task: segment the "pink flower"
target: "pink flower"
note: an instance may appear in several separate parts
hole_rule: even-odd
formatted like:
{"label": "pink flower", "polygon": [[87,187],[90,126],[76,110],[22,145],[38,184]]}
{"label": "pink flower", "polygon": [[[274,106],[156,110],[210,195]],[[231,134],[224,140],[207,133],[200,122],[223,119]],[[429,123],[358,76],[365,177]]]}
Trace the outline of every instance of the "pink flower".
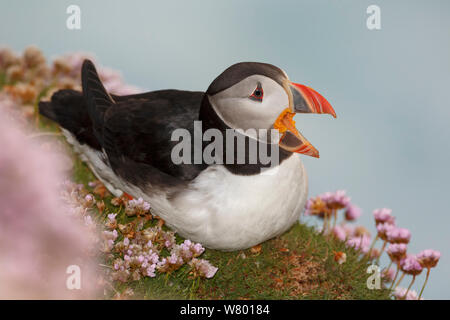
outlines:
{"label": "pink flower", "polygon": [[355,220],[361,216],[361,209],[355,205],[349,204],[346,209],[345,214],[345,219],[349,221],[351,221]]}
{"label": "pink flower", "polygon": [[[93,240],[97,236],[91,228],[84,225],[84,216],[70,216],[70,212],[79,212],[60,199],[61,183],[66,180],[65,167],[60,157],[43,151],[37,141],[26,136],[19,125],[5,113],[0,103],[0,174],[0,241],[1,247],[0,270],[0,299],[63,299],[96,298],[95,275],[96,262],[89,256],[89,249],[94,245]],[[68,290],[66,286],[67,268],[76,263],[82,270],[81,284],[82,290]]]}
{"label": "pink flower", "polygon": [[400,261],[400,266],[402,271],[408,274],[415,276],[421,273],[422,271],[422,267],[415,255],[408,255],[408,256]]}
{"label": "pink flower", "polygon": [[142,199],[143,198],[137,198],[139,199],[134,199],[127,202],[125,210],[125,213],[129,216],[146,214],[150,209],[150,204]]}
{"label": "pink flower", "polygon": [[417,258],[419,262],[423,268],[427,268],[429,269],[435,267],[440,259],[441,253],[438,251],[430,249],[428,249],[421,252],[417,255]]}
{"label": "pink flower", "polygon": [[396,228],[398,227],[390,229],[386,232],[387,240],[388,242],[393,243],[409,243],[411,236],[411,234],[409,230],[404,228]]}
{"label": "pink flower", "polygon": [[347,235],[345,229],[341,226],[336,226],[331,229],[331,232],[338,240],[345,241],[345,240],[347,237]]}
{"label": "pink flower", "polygon": [[407,288],[397,287],[394,292],[394,297],[398,300],[418,300],[418,296],[417,292],[413,290],[409,290],[407,294]]}
{"label": "pink flower", "polygon": [[194,258],[188,264],[192,267],[192,271],[194,275],[195,276],[207,278],[212,278],[215,274],[217,272],[218,268],[211,265],[207,260]]}
{"label": "pink flower", "polygon": [[403,243],[398,243],[400,244],[390,244],[387,250],[387,252],[390,257],[392,261],[397,262],[406,257],[407,247],[407,245]]}
{"label": "pink flower", "polygon": [[156,264],[154,264],[150,265],[147,269],[146,267],[145,273],[145,276],[151,277],[155,277],[156,276],[155,272],[156,266]]}
{"label": "pink flower", "polygon": [[391,223],[385,222],[386,223],[381,223],[376,226],[378,234],[378,237],[385,241],[387,241],[387,233],[396,227],[392,224]]}
{"label": "pink flower", "polygon": [[346,241],[346,245],[349,247],[353,247],[355,250],[359,250],[364,253],[368,253],[371,244],[371,240],[370,236],[366,235],[362,235],[364,236],[352,237]]}
{"label": "pink flower", "polygon": [[350,204],[350,198],[346,195],[346,191],[344,190],[338,190],[334,193],[326,193],[321,196],[322,200],[327,203],[328,206],[333,209],[342,209],[346,207]]}
{"label": "pink flower", "polygon": [[392,211],[391,209],[386,208],[383,208],[379,209],[375,209],[373,212],[374,217],[377,225],[380,224],[384,223],[395,224],[395,217],[394,217],[391,215]]}
{"label": "pink flower", "polygon": [[385,279],[390,282],[391,281],[393,281],[395,276],[396,270],[393,268],[388,268],[390,269],[385,269],[382,274]]}

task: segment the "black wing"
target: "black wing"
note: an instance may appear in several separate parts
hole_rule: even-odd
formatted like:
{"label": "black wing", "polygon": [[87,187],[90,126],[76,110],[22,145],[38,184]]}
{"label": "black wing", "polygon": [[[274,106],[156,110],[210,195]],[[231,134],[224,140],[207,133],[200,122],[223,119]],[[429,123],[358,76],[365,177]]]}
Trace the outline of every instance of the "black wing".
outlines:
{"label": "black wing", "polygon": [[188,130],[193,137],[194,121],[198,120],[199,109],[203,96],[203,92],[194,92],[171,90],[165,90],[145,94],[145,99],[140,95],[126,98],[122,97],[123,101],[115,104],[105,112],[103,130],[102,145],[106,152],[112,168],[126,179],[137,183],[139,179],[146,179],[143,165],[147,165],[175,178],[188,181],[196,177],[207,166],[190,164],[174,164],[171,158],[172,149],[179,141],[171,141],[172,132],[180,128]]}

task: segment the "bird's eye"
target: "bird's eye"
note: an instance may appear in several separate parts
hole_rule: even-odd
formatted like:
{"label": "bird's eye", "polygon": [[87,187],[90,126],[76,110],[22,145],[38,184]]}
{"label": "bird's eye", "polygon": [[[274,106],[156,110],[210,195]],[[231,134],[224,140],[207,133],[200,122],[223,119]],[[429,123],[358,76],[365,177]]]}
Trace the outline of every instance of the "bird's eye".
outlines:
{"label": "bird's eye", "polygon": [[259,83],[258,85],[251,95],[248,97],[252,100],[262,102],[264,93],[261,85]]}

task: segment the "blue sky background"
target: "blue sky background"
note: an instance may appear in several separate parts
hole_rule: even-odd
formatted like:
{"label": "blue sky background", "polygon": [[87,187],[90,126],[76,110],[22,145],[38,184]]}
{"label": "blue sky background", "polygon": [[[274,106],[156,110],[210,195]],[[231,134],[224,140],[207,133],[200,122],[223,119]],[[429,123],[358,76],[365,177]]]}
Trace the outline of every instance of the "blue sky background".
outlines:
{"label": "blue sky background", "polygon": [[[332,104],[338,115],[336,120],[329,116],[305,115],[297,118],[297,127],[321,153],[321,159],[303,158],[310,178],[310,195],[343,188],[365,212],[359,222],[374,231],[371,210],[380,207],[391,207],[399,225],[412,230],[411,253],[434,247],[442,252],[441,263],[433,272],[424,295],[429,299],[450,299],[450,186],[450,1],[363,1],[328,0],[302,1],[144,1],[31,1],[17,0],[0,2],[0,46],[8,46],[18,51],[31,44],[39,46],[49,58],[71,51],[94,52],[101,64],[121,71],[127,82],[148,90],[171,88],[194,90],[205,90],[213,79],[228,66],[239,61],[258,61],[271,63],[284,69],[293,81],[309,85],[324,95]],[[382,30],[370,31],[366,28],[366,8],[372,4],[380,5]],[[81,30],[73,31],[66,29],[66,9],[72,3],[81,7]],[[417,281],[419,290],[423,280],[423,274]]]}

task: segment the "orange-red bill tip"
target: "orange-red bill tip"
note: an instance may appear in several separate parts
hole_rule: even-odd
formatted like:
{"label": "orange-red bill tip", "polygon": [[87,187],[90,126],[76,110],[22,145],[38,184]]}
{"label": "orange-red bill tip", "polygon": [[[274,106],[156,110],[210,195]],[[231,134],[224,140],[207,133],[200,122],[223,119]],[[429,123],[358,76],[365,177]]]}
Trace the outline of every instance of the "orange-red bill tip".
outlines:
{"label": "orange-red bill tip", "polygon": [[307,86],[300,84],[291,82],[292,85],[299,89],[309,108],[311,113],[325,114],[329,114],[336,118],[336,114],[335,111],[331,105],[323,96],[313,89]]}

